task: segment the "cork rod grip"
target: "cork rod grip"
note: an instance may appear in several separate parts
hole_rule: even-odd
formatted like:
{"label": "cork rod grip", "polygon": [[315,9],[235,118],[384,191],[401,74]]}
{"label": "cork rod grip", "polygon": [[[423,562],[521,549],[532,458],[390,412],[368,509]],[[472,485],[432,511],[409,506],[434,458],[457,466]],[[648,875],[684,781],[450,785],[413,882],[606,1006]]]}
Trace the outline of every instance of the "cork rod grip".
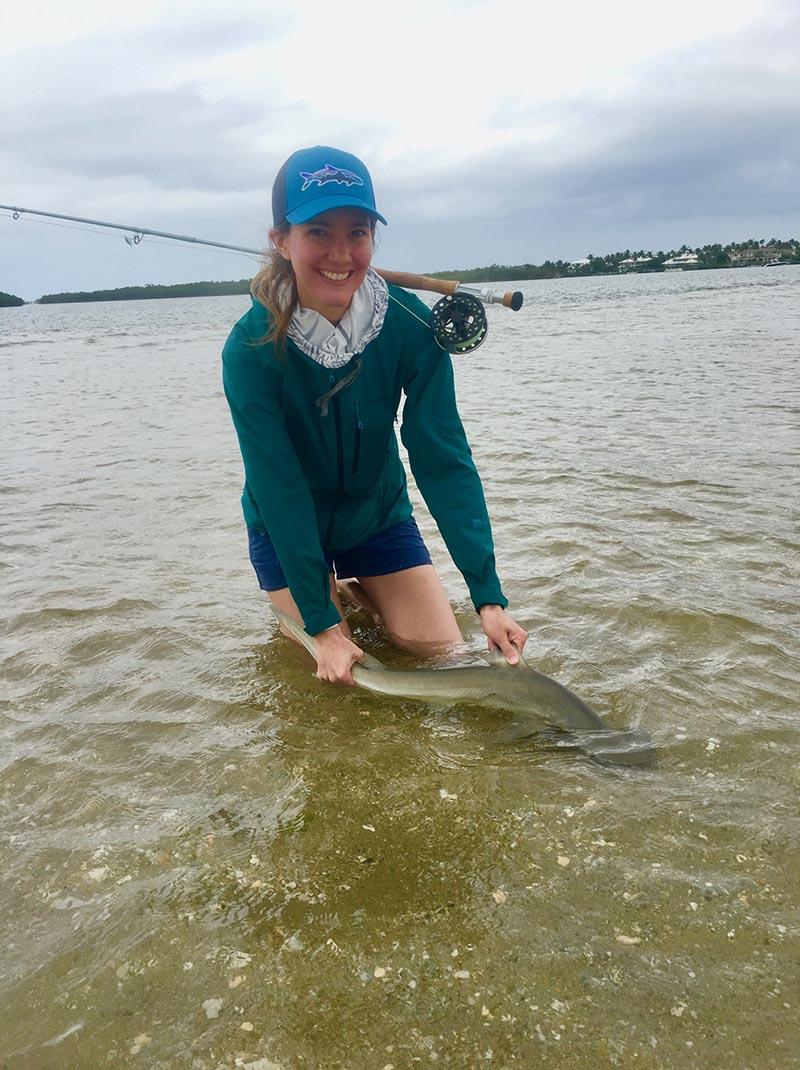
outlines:
{"label": "cork rod grip", "polygon": [[421,290],[445,295],[454,293],[458,286],[458,282],[450,280],[435,279],[430,277],[404,272],[381,269],[375,269],[380,276],[388,283],[412,290]]}
{"label": "cork rod grip", "polygon": [[377,272],[386,282],[409,289],[427,291],[444,295],[459,293],[469,294],[480,299],[483,303],[500,304],[507,308],[517,311],[522,307],[523,296],[520,291],[501,292],[474,285],[459,283],[458,281],[438,279],[416,274],[376,268]]}

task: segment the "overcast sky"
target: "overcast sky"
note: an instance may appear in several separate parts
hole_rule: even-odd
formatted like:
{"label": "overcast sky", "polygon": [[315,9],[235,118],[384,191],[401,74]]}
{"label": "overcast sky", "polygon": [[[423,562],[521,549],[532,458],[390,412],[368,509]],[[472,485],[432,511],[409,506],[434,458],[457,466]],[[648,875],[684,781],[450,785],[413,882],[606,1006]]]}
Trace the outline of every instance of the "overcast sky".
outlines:
{"label": "overcast sky", "polygon": [[[240,0],[144,0],[116,5],[89,0],[30,1],[6,5],[0,39],[0,203],[105,220],[258,247],[266,241],[272,178],[295,148],[328,143],[360,154],[372,171],[380,211],[388,218],[375,261],[381,266],[418,271],[579,257],[625,249],[666,249],[759,237],[800,237],[800,4],[795,0],[675,0],[658,5],[636,0],[506,0],[404,0],[384,5],[371,0],[280,2]],[[13,219],[3,210],[0,214],[0,289],[31,300],[46,292],[251,276],[256,264],[247,257],[146,240],[132,249],[121,236]]]}

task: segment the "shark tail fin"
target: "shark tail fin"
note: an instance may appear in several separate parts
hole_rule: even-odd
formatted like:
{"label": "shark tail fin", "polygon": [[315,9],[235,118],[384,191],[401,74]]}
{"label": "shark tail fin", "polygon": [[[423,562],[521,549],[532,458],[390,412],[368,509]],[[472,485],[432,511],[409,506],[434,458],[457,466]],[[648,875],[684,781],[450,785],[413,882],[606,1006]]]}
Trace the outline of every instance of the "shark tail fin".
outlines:
{"label": "shark tail fin", "polygon": [[[313,637],[307,633],[300,622],[286,613],[270,602],[270,607],[278,623],[307,649],[316,660],[316,644]],[[364,651],[365,659],[357,664],[367,669],[384,669],[382,663],[376,658]]]}

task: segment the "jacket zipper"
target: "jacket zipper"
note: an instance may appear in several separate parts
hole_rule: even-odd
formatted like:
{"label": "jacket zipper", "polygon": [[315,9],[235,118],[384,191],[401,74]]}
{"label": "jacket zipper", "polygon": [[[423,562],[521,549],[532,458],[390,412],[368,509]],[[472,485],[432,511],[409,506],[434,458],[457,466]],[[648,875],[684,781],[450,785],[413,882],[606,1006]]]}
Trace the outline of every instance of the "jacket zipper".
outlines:
{"label": "jacket zipper", "polygon": [[344,464],[342,426],[341,412],[339,399],[338,396],[333,398],[334,414],[335,420],[337,447],[338,481],[338,489],[341,494],[344,490]]}
{"label": "jacket zipper", "polygon": [[352,474],[357,473],[359,459],[361,440],[361,432],[363,428],[363,424],[360,417],[360,403],[356,400],[354,404],[356,422],[352,470]]}
{"label": "jacket zipper", "polygon": [[[344,470],[341,416],[339,398],[334,395],[332,401],[336,434],[338,478],[339,493],[344,490]],[[328,550],[333,528],[336,509],[334,505],[331,510],[327,527],[323,542],[323,550]],[[336,384],[335,376],[330,372],[330,384]]]}

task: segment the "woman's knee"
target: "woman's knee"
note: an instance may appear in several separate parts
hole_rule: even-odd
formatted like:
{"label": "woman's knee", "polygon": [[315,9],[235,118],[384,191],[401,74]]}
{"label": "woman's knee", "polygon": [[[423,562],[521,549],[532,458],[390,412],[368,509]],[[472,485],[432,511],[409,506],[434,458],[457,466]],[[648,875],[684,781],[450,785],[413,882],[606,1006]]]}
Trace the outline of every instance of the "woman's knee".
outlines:
{"label": "woman's knee", "polygon": [[447,649],[462,642],[462,636],[446,594],[433,565],[423,565],[406,570],[381,576],[359,577],[359,582],[380,616],[391,639],[398,645],[423,652],[431,652],[432,647]]}

